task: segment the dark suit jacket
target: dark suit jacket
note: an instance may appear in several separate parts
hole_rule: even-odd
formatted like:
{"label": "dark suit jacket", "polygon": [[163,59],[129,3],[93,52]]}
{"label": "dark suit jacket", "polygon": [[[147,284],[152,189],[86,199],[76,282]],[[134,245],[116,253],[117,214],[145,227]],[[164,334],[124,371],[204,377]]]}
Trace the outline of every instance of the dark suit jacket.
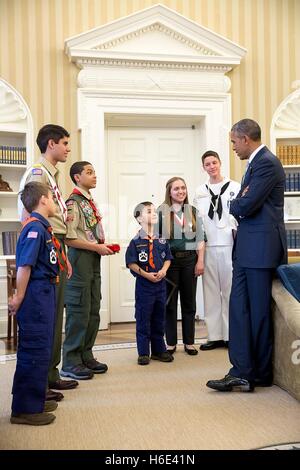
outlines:
{"label": "dark suit jacket", "polygon": [[[284,196],[285,174],[281,163],[277,157],[271,153],[267,147],[263,147],[256,155],[249,166],[236,199],[231,202],[230,212],[237,220],[239,224],[233,250],[233,259],[237,261],[240,266],[247,268],[274,268],[281,264],[286,263],[287,257],[287,250],[286,235],[283,216]],[[245,187],[249,190],[242,196]]]}

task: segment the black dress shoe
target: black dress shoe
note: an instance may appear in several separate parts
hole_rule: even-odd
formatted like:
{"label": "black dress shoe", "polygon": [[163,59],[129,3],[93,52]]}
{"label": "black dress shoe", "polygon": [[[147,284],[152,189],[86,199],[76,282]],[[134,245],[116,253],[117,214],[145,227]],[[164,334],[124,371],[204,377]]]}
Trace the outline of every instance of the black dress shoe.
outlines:
{"label": "black dress shoe", "polygon": [[254,391],[254,384],[246,379],[241,378],[232,376],[228,374],[223,379],[217,380],[211,380],[207,382],[206,386],[215,390],[224,392],[229,391],[235,391],[250,392]]}
{"label": "black dress shoe", "polygon": [[185,344],[184,346],[184,350],[188,355],[192,355],[193,356],[198,354],[198,352],[194,347],[192,348],[188,348]]}
{"label": "black dress shoe", "polygon": [[64,395],[62,393],[53,391],[53,390],[48,389],[46,392],[46,395],[45,400],[48,401],[55,400],[57,402],[61,401],[64,397]]}
{"label": "black dress shoe", "polygon": [[200,346],[200,350],[204,351],[211,350],[218,348],[225,347],[226,345],[224,341],[223,340],[219,340],[217,341],[208,341],[207,343],[203,344]]}
{"label": "black dress shoe", "polygon": [[265,379],[267,380],[259,379],[254,379],[254,383],[255,387],[271,387],[273,384],[273,380],[271,379]]}
{"label": "black dress shoe", "polygon": [[54,382],[49,382],[49,388],[57,390],[66,390],[73,389],[78,386],[78,382],[75,380],[65,380],[59,379]]}
{"label": "black dress shoe", "polygon": [[167,351],[169,354],[174,354],[176,350],[176,345],[172,348],[168,348]]}

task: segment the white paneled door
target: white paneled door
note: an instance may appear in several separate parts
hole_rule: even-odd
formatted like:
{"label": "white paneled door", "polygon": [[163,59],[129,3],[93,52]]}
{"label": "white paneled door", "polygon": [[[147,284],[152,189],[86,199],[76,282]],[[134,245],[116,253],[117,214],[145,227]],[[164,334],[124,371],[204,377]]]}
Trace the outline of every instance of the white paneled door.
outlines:
{"label": "white paneled door", "polygon": [[199,137],[196,129],[188,128],[165,128],[109,127],[107,132],[109,199],[109,240],[119,242],[121,246],[120,254],[110,257],[110,302],[111,322],[123,322],[134,321],[134,290],[135,280],[125,265],[125,252],[131,238],[136,234],[139,227],[133,217],[133,209],[141,201],[152,201],[157,207],[164,199],[166,181],[173,176],[181,176],[186,180],[191,200],[192,200],[195,188],[201,179],[200,173]]}

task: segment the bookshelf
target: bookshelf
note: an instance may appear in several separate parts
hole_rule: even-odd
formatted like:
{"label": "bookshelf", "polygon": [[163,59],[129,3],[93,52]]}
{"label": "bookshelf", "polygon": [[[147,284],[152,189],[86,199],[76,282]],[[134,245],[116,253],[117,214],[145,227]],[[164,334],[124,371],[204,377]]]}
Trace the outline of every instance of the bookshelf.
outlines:
{"label": "bookshelf", "polygon": [[272,150],[281,161],[286,174],[284,214],[287,236],[289,261],[292,262],[300,256],[300,80],[293,84],[295,89],[279,106],[275,112],[272,120],[271,129],[271,146]]}
{"label": "bookshelf", "polygon": [[33,127],[32,118],[28,106],[20,94],[9,84],[0,78],[0,173],[3,181],[8,183],[11,191],[0,190],[0,289],[1,293],[0,308],[0,337],[6,336],[7,318],[7,274],[6,263],[8,259],[14,259],[15,256],[10,254],[4,255],[2,242],[3,232],[13,232],[20,231],[21,225],[18,218],[17,205],[17,200],[20,180],[27,167],[32,164],[33,148]]}

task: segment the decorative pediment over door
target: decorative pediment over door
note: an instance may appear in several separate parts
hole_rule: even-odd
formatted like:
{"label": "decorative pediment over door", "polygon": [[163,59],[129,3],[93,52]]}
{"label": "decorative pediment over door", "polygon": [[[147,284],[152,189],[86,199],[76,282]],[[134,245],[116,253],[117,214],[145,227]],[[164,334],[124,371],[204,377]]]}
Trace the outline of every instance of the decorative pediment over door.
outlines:
{"label": "decorative pediment over door", "polygon": [[75,62],[81,70],[78,79],[79,88],[96,88],[122,90],[129,90],[164,93],[169,91],[202,93],[207,92],[227,92],[230,88],[230,80],[224,75],[240,63],[246,52],[244,48],[186,18],[174,11],[159,4],[68,39],[65,42],[65,50],[71,61]]}

